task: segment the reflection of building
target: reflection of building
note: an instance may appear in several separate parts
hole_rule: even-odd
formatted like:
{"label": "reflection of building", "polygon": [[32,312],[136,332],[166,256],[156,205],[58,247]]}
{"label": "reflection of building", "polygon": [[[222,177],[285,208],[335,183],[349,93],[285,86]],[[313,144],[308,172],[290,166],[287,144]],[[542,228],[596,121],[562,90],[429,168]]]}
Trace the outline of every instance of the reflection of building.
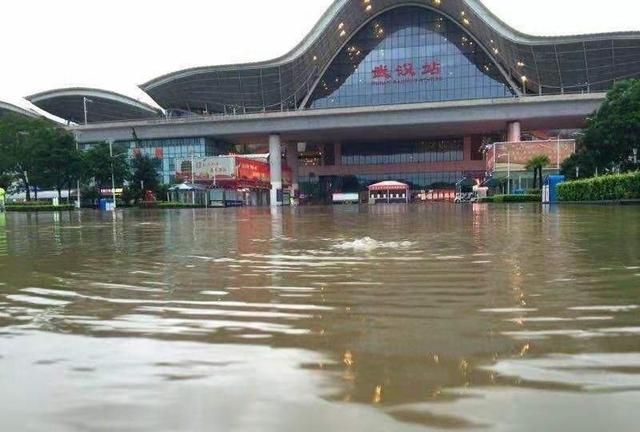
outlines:
{"label": "reflection of building", "polygon": [[[640,76],[640,33],[628,33],[547,38],[527,36],[507,26],[476,0],[378,0],[374,2],[336,0],[315,28],[293,51],[275,60],[251,64],[195,68],[165,75],[140,86],[164,109],[164,118],[140,106],[131,114],[132,101],[99,94],[88,97],[103,96],[95,108],[90,103],[88,125],[74,128],[79,141],[85,144],[105,140],[122,141],[162,156],[165,181],[176,171],[171,161],[177,158],[211,156],[254,145],[271,154],[272,202],[279,203],[282,159],[273,155],[285,155],[294,175],[293,188],[299,183],[303,192],[325,198],[335,191],[348,192],[382,180],[402,181],[415,190],[448,189],[463,176],[484,177],[486,168],[481,149],[492,142],[519,142],[529,132],[557,130],[583,128],[586,118],[603,102],[605,92],[617,80]],[[64,118],[77,121],[80,102],[87,89],[74,89],[76,99],[54,92],[31,98],[33,102]]]}

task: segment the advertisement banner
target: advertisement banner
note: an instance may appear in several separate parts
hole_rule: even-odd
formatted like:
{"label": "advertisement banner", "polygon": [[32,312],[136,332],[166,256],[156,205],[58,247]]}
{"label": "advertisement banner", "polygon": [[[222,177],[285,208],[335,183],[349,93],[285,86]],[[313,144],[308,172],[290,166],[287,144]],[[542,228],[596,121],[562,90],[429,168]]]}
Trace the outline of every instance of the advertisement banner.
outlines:
{"label": "advertisement banner", "polygon": [[236,158],[237,174],[237,179],[264,183],[270,183],[270,169],[267,163],[255,160],[238,157]]}
{"label": "advertisement banner", "polygon": [[[176,180],[191,181],[192,177],[196,181],[207,182],[216,180],[226,180],[235,179],[236,175],[235,168],[235,159],[231,157],[208,157],[204,158],[183,158],[175,160],[176,172]],[[192,162],[193,164],[193,177],[192,174]]]}

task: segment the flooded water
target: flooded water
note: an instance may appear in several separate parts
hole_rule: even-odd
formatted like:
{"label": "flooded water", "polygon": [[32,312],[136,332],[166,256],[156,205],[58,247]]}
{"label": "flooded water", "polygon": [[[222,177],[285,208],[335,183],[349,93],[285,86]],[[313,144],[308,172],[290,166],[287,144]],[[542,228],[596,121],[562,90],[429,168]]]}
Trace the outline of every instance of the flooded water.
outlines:
{"label": "flooded water", "polygon": [[193,210],[159,212],[129,210],[113,214],[0,214],[0,431],[408,431],[441,430],[538,431],[638,431],[640,396],[640,208],[564,207],[544,210],[537,206],[432,205],[328,208]]}

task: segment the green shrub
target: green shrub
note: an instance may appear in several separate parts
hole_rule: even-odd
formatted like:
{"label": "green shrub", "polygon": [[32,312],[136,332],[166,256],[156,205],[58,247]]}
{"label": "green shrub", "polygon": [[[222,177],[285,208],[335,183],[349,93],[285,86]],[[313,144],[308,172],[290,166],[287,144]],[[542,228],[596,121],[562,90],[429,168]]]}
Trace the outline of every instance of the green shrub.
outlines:
{"label": "green shrub", "polygon": [[161,202],[156,204],[153,208],[164,209],[183,209],[198,208],[202,208],[206,207],[204,205],[196,204],[179,203],[173,202]]}
{"label": "green shrub", "polygon": [[640,173],[636,173],[611,175],[563,183],[558,186],[558,196],[561,201],[569,202],[590,201],[614,201],[632,199],[640,199]]}
{"label": "green shrub", "polygon": [[32,200],[32,201],[16,202],[10,203],[6,204],[12,206],[17,207],[25,207],[44,206],[51,205],[51,200],[43,201]]}
{"label": "green shrub", "polygon": [[490,197],[482,198],[478,201],[481,203],[514,203],[537,202],[541,202],[542,198],[541,195],[533,194],[523,194],[518,195],[495,195]]}
{"label": "green shrub", "polygon": [[497,195],[493,197],[495,203],[515,203],[536,202],[541,202],[541,195],[531,194],[522,194],[520,195]]}
{"label": "green shrub", "polygon": [[28,204],[24,205],[6,205],[6,211],[11,212],[50,212],[71,211],[76,208],[72,205],[63,205],[57,206],[41,204]]}

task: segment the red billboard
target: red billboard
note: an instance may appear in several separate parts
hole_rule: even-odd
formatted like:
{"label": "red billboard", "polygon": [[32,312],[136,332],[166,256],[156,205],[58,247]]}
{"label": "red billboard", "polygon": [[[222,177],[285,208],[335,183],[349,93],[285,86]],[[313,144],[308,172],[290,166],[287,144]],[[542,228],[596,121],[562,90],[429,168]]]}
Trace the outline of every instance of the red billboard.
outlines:
{"label": "red billboard", "polygon": [[[176,180],[189,181],[193,178],[196,183],[208,184],[231,188],[248,188],[269,189],[271,180],[269,163],[260,160],[237,156],[224,156],[220,157],[214,157],[187,159],[176,159]],[[292,177],[291,169],[283,164],[282,173],[283,185],[290,185]],[[192,162],[193,164],[193,176],[192,173]]]}

